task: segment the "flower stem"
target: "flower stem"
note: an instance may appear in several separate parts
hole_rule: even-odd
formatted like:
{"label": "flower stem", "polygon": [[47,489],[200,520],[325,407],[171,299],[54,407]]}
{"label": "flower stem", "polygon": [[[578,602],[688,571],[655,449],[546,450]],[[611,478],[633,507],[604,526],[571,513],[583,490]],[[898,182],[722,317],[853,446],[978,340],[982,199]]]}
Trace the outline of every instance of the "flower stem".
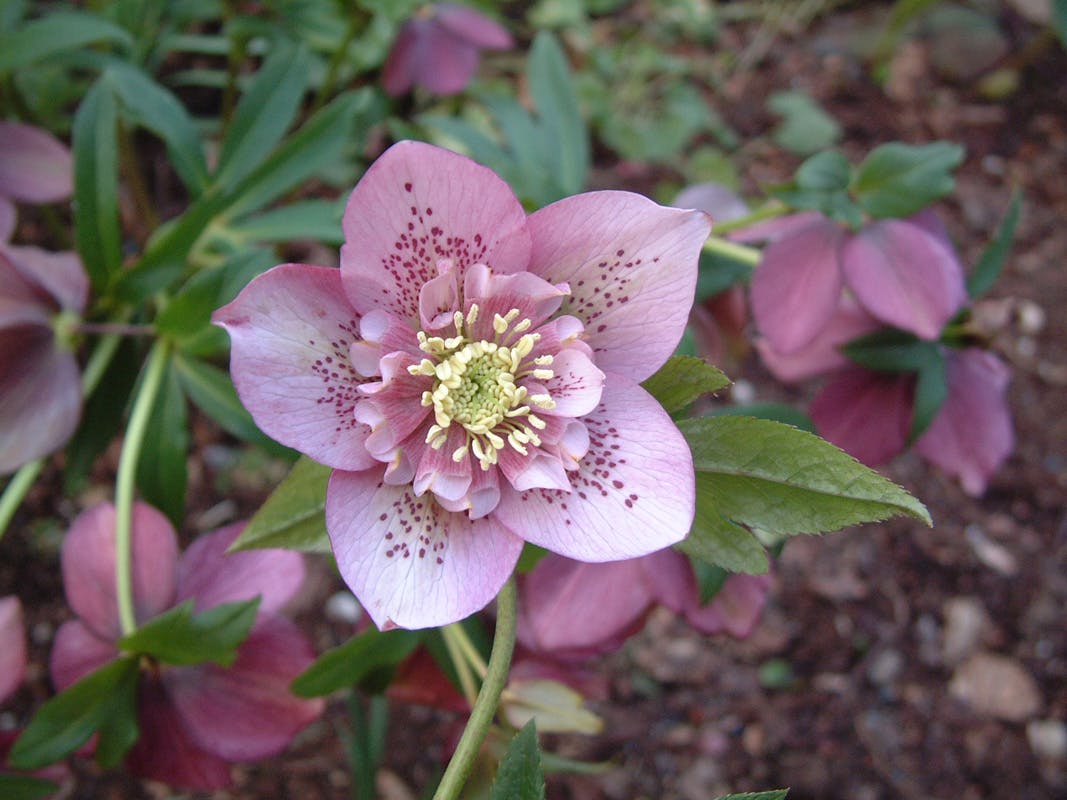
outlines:
{"label": "flower stem", "polygon": [[[23,465],[12,477],[0,495],[0,538],[1,540],[19,506],[43,469],[45,459],[41,458]],[[88,398],[96,388],[120,341],[120,337],[112,335],[102,338],[93,352],[82,374],[82,389],[83,397]]]}
{"label": "flower stem", "polygon": [[135,399],[124,438],[117,475],[115,500],[116,514],[115,546],[116,550],[116,585],[119,616],[123,635],[131,633],[136,629],[132,585],[132,511],[136,470],[149,419],[165,374],[170,355],[168,343],[160,339],[154,345],[149,355],[140,387]]}
{"label": "flower stem", "polygon": [[772,200],[742,217],[714,224],[713,233],[717,236],[722,236],[733,231],[749,227],[755,223],[781,216],[790,212],[789,207],[777,200]]}
{"label": "flower stem", "polygon": [[514,578],[509,578],[498,596],[497,623],[486,676],[473,708],[467,725],[434,795],[432,800],[454,800],[458,798],[495,715],[507,679],[516,638],[517,594]]}
{"label": "flower stem", "polygon": [[759,262],[762,256],[761,251],[757,248],[733,242],[711,235],[703,246],[705,252],[721,255],[733,260],[755,267]]}
{"label": "flower stem", "polygon": [[462,628],[458,622],[444,627],[441,631],[442,637],[450,658],[456,671],[458,679],[464,695],[469,705],[473,707],[477,699],[477,691],[469,663],[456,640],[455,630]]}

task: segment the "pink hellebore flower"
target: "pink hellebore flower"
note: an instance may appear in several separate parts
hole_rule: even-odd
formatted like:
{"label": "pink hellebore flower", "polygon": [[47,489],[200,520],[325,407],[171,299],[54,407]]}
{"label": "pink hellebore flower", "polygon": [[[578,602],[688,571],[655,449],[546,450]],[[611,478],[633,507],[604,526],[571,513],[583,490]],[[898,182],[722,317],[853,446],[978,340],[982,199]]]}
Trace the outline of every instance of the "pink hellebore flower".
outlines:
{"label": "pink hellebore flower", "polygon": [[927,340],[937,340],[942,329],[966,301],[963,269],[936,215],[926,211],[906,220],[889,219],[872,222],[855,234],[819,213],[808,212],[759,224],[730,237],[740,241],[770,240],[751,281],[751,298],[756,324],[775,351],[788,356],[810,345],[835,316],[843,290],[847,288],[860,306],[876,319]]}
{"label": "pink hellebore flower", "polygon": [[508,50],[514,46],[513,39],[506,29],[474,10],[460,5],[444,3],[425,6],[402,26],[383,68],[383,88],[392,96],[402,95],[417,85],[436,95],[450,95],[463,91],[476,73],[480,50]]}
{"label": "pink hellebore flower", "polygon": [[[262,597],[256,622],[229,669],[209,663],[187,667],[156,665],[143,674],[138,697],[139,739],[127,756],[127,766],[138,776],[205,791],[229,785],[229,762],[261,759],[277,754],[324,709],[322,700],[300,700],[289,693],[289,683],[314,660],[314,652],[300,629],[277,613],[297,593],[305,574],[301,555],[283,550],[258,550],[225,555],[243,525],[232,525],[197,539],[179,560],[177,540],[168,520],[154,508],[140,503],[133,508],[132,577],[136,618],[141,623],[186,600],[193,599],[198,613],[220,604]],[[115,510],[104,503],[78,516],[64,542],[60,558],[67,598],[78,619],[64,623],[57,633],[50,666],[54,683],[60,691],[120,655],[114,641],[120,636],[115,584]]]}
{"label": "pink hellebore flower", "polygon": [[0,598],[0,703],[4,702],[21,684],[25,675],[27,660],[27,647],[23,621],[22,607],[18,597],[12,595]]}
{"label": "pink hellebore flower", "polygon": [[719,592],[707,605],[701,606],[696,579],[686,556],[669,549],[639,559],[601,564],[579,563],[550,553],[522,580],[518,641],[533,653],[564,659],[581,658],[615,651],[625,640],[640,630],[650,609],[660,604],[684,616],[693,627],[707,634],[726,632],[740,639],[749,635],[762,615],[770,585],[770,576],[730,575]]}
{"label": "pink hellebore flower", "polygon": [[58,449],[73,434],[79,420],[82,400],[79,374],[74,354],[55,339],[53,322],[61,312],[81,313],[87,303],[88,281],[78,257],[72,253],[50,253],[35,247],[8,244],[16,225],[15,208],[10,199],[37,203],[64,199],[72,193],[71,157],[64,146],[44,131],[16,123],[0,122],[0,245],[0,474],[11,472],[26,463]]}
{"label": "pink hellebore flower", "polygon": [[[885,463],[906,449],[912,420],[915,375],[872,371],[849,362],[839,348],[852,340],[881,328],[879,323],[845,297],[837,313],[811,344],[788,356],[776,352],[765,339],[756,343],[757,349],[770,371],[782,381],[793,382],[829,373],[829,379],[812,401],[809,414],[821,435],[870,467]],[[993,353],[976,348],[946,350],[947,399],[927,429],[915,442],[917,453],[958,479],[969,494],[980,497],[992,476],[1014,448],[1014,431],[1005,395],[1010,375],[1007,367]]]}
{"label": "pink hellebore flower", "polygon": [[326,499],[327,526],[342,575],[379,627],[430,627],[461,619],[487,605],[510,575],[526,540],[578,560],[605,561],[636,557],[669,546],[687,535],[695,508],[693,467],[687,444],[660,405],[638,385],[667,359],[681,337],[694,293],[698,253],[711,225],[705,213],[661,207],[634,193],[603,191],[566,198],[529,216],[500,177],[465,157],[418,142],[401,142],[382,155],[354,189],[345,212],[340,270],[297,264],[281,265],[255,279],[213,318],[232,335],[232,376],[242,400],[265,433],[334,468]]}

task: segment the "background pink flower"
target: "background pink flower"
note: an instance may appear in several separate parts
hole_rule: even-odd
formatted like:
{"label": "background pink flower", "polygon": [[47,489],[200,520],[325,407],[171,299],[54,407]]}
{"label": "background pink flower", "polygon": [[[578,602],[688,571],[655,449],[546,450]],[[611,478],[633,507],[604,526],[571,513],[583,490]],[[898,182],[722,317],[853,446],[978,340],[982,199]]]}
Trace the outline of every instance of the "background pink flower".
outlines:
{"label": "background pink flower", "polygon": [[401,28],[383,68],[382,86],[390,95],[399,96],[417,85],[436,95],[450,95],[460,92],[470,83],[477,69],[480,50],[506,50],[515,46],[512,37],[505,28],[474,10],[460,5],[444,3],[429,5],[419,10]]}
{"label": "background pink flower", "polygon": [[238,393],[265,433],[334,468],[327,495],[327,526],[342,575],[379,627],[429,627],[459,620],[489,603],[512,571],[525,540],[579,560],[602,561],[636,557],[673,544],[688,534],[693,512],[693,471],[688,446],[660,405],[638,385],[668,358],[681,336],[693,298],[698,254],[710,227],[706,214],[662,207],[636,194],[599,191],[564,199],[529,216],[501,178],[462,156],[421,143],[403,141],[380,157],[353,191],[345,213],[341,270],[285,264],[258,277],[214,317],[232,336],[231,370]]}
{"label": "background pink flower", "polygon": [[[198,613],[220,604],[261,597],[258,615],[251,633],[238,649],[236,662],[227,669],[211,663],[185,667],[156,664],[143,672],[138,694],[139,739],[127,756],[127,765],[136,775],[200,790],[217,789],[230,783],[228,762],[268,758],[284,749],[294,735],[322,712],[323,700],[299,700],[289,692],[289,683],[313,661],[314,653],[304,634],[277,613],[295,595],[304,579],[303,557],[292,551],[258,550],[225,555],[243,525],[233,525],[197,539],[179,560],[175,534],[167,519],[150,505],[138,504],[134,506],[132,573],[136,615],[139,624],[191,598]],[[78,618],[63,624],[57,634],[50,665],[54,683],[60,691],[120,655],[115,643],[120,631],[115,598],[115,511],[108,503],[85,512],[76,519],[63,544],[61,559],[67,599]]]}
{"label": "background pink flower", "polygon": [[4,702],[21,684],[25,675],[27,659],[27,648],[21,603],[16,596],[7,596],[0,599],[0,703]]}

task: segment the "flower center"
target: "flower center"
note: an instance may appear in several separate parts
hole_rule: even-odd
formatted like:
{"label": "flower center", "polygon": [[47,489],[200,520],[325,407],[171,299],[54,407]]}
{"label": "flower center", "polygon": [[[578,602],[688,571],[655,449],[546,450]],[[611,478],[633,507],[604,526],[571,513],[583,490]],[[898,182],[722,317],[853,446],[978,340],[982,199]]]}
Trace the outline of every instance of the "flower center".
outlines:
{"label": "flower center", "polygon": [[421,349],[432,357],[408,368],[411,374],[434,377],[433,389],[422,394],[422,405],[434,407],[435,422],[427,433],[426,442],[436,450],[444,446],[452,424],[457,423],[465,430],[466,441],[452,452],[453,461],[461,461],[470,451],[485,471],[498,462],[498,452],[508,444],[523,455],[529,454],[526,445],[540,446],[541,441],[535,430],[545,429],[545,422],[530,411],[532,406],[548,410],[556,405],[548,394],[530,395],[526,387],[516,381],[529,375],[541,381],[553,377],[551,354],[528,359],[540,337],[539,333],[525,333],[533,325],[528,318],[513,324],[521,312],[514,308],[505,315],[495,315],[493,325],[495,335],[492,340],[472,339],[467,335],[478,316],[478,306],[473,303],[466,316],[457,310],[453,318],[456,335],[448,338],[428,337],[420,330],[417,335]]}

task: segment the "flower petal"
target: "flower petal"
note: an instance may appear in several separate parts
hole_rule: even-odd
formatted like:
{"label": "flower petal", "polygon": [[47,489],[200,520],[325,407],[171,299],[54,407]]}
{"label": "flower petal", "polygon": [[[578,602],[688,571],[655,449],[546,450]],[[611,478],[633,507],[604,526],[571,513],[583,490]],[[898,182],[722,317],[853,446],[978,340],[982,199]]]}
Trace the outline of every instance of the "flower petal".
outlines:
{"label": "flower petal", "polygon": [[765,242],[773,242],[798,232],[816,222],[824,222],[828,219],[820,213],[815,211],[806,211],[798,213],[769,219],[732,232],[727,236],[730,240],[742,243]]}
{"label": "flower petal", "polygon": [[126,764],[132,774],[171,785],[201,791],[212,791],[229,786],[231,782],[229,765],[226,760],[202,748],[191,739],[178,712],[167,695],[164,688],[153,675],[142,679],[138,695],[138,716],[139,738],[127,755]]}
{"label": "flower petal", "polygon": [[79,620],[71,620],[62,624],[56,634],[50,655],[49,668],[53,683],[58,691],[62,691],[119,656],[119,650],[112,642],[101,638],[88,627]]}
{"label": "flower petal", "polygon": [[592,411],[599,402],[603,391],[605,376],[584,353],[577,349],[569,348],[561,351],[555,355],[551,367],[553,377],[544,382],[544,386],[548,391],[555,406],[549,410],[538,409],[536,413],[568,417],[580,417]]}
{"label": "flower petal", "polygon": [[600,563],[583,563],[550,553],[539,561],[535,568],[522,579],[518,640],[527,648],[556,656],[577,657],[612,651],[640,626],[654,599],[645,580],[640,559]]}
{"label": "flower petal", "polygon": [[9,241],[15,230],[17,223],[17,213],[14,204],[6,197],[0,194],[0,242],[5,242]]}
{"label": "flower petal", "polygon": [[842,233],[837,223],[821,219],[773,242],[765,249],[761,262],[752,275],[751,300],[756,324],[773,348],[782,354],[792,354],[810,344],[828,324],[839,304],[843,285],[838,254]]}
{"label": "flower petal", "polygon": [[5,155],[0,161],[0,193],[24,202],[35,203],[52,202],[67,199],[73,192],[73,164],[70,152],[61,142],[45,130],[19,123],[0,122],[0,151]]}
{"label": "flower petal", "polygon": [[225,669],[213,664],[168,670],[163,675],[164,686],[193,742],[206,751],[230,761],[261,759],[281,752],[298,732],[322,713],[325,702],[321,699],[306,700],[295,697],[289,690],[289,684],[314,661],[315,654],[304,634],[291,622],[278,616],[262,617],[239,649],[237,659],[231,667]]}
{"label": "flower petal", "polygon": [[[116,640],[120,634],[116,595],[115,539],[116,517],[114,505],[103,503],[84,512],[75,519],[62,545],[61,562],[64,585],[69,605],[92,631],[106,640]],[[155,616],[170,606],[175,595],[177,541],[171,524],[163,514],[149,505],[138,502],[133,506],[132,525],[132,576],[135,617],[140,622]]]}
{"label": "flower petal", "polygon": [[702,607],[695,606],[686,611],[686,617],[690,624],[704,633],[712,634],[724,631],[737,638],[744,638],[751,634],[759,620],[767,602],[771,580],[770,575],[751,575],[735,574],[728,577],[720,590],[708,604]]}
{"label": "flower petal", "polygon": [[0,598],[0,704],[21,685],[25,674],[27,655],[27,645],[21,604],[18,597],[13,595]]}
{"label": "flower petal", "polygon": [[370,431],[355,419],[352,411],[359,397],[356,387],[364,381],[351,364],[349,346],[358,337],[359,319],[342,292],[339,270],[298,264],[286,264],[274,268],[252,280],[231,303],[216,311],[212,320],[229,332],[231,339],[231,373],[239,396],[261,429],[271,437],[331,467],[342,469],[363,469],[375,463],[363,444]]}
{"label": "flower petal", "polygon": [[386,93],[395,97],[403,94],[410,90],[416,81],[416,73],[419,45],[426,22],[416,19],[411,19],[402,26],[390,50],[382,71],[382,86]]}
{"label": "flower petal", "polygon": [[468,86],[477,71],[480,53],[476,47],[432,20],[420,41],[416,52],[415,82],[432,94],[446,96],[460,92]]}
{"label": "flower petal", "polygon": [[986,351],[972,348],[950,355],[947,364],[948,397],[932,423],[916,443],[916,451],[949,474],[957,476],[966,492],[974,496],[983,494],[990,478],[1014,448],[1014,430],[1005,395],[1009,379],[1009,370],[996,356]]}
{"label": "flower petal", "polygon": [[810,406],[809,414],[820,435],[868,466],[877,466],[886,462],[904,450],[911,421],[914,381],[912,377],[871,371],[856,367],[841,371],[825,385]]}
{"label": "flower petal", "polygon": [[660,405],[639,386],[609,373],[599,407],[582,420],[590,436],[590,448],[576,470],[569,473],[572,493],[537,489],[521,493],[505,490],[495,516],[528,541],[579,561],[611,561],[644,555],[676,543],[688,534],[694,514],[694,474],[689,446]]}
{"label": "flower petal", "polygon": [[468,7],[449,3],[435,5],[435,19],[454,35],[480,48],[495,50],[506,50],[514,47],[514,42],[508,30],[493,20]]}
{"label": "flower petal", "polygon": [[530,243],[524,210],[506,183],[492,171],[461,155],[423,143],[407,141],[392,146],[370,166],[351,194],[342,220],[346,240],[341,252],[341,270],[344,287],[355,309],[362,314],[381,307],[417,326],[421,286],[438,275],[438,261],[451,258],[460,286],[467,267],[484,262],[496,272],[509,273],[524,270],[529,258]]}
{"label": "flower petal", "polygon": [[[0,474],[11,472],[25,464],[59,449],[72,436],[80,418],[82,402],[81,383],[77,364],[72,353],[57,349],[50,330],[36,325],[0,329]],[[0,322],[5,315],[5,303],[0,300]]]}
{"label": "flower petal", "polygon": [[845,367],[852,363],[840,350],[841,346],[863,335],[879,329],[884,326],[868,314],[857,304],[847,296],[842,296],[838,311],[808,345],[788,355],[781,354],[773,349],[766,339],[757,340],[755,345],[765,366],[779,380],[787,383],[800,381]]}
{"label": "flower petal", "polygon": [[334,472],[328,486],[326,508],[327,525],[340,573],[379,628],[422,628],[449,624],[480,610],[494,598],[514,568],[524,542],[491,517],[471,521],[466,514],[446,511],[428,496],[415,497],[410,488],[384,485],[378,470],[359,472]]}
{"label": "flower petal", "polygon": [[36,247],[24,246],[0,245],[0,251],[22,275],[28,281],[47,293],[63,309],[79,312],[84,311],[88,298],[89,284],[88,277],[77,254],[72,252],[49,252]]}
{"label": "flower petal", "polygon": [[599,191],[566,198],[537,211],[528,220],[534,244],[529,270],[554,284],[568,283],[573,294],[563,302],[563,312],[582,319],[599,367],[639,382],[659,368],[674,350],[684,330],[693,301],[699,254],[710,230],[710,218],[703,212],[662,207],[639,195],[626,192]]}
{"label": "flower petal", "polygon": [[225,603],[241,601],[260,596],[259,614],[272,613],[279,610],[297,594],[305,578],[304,560],[299,552],[279,549],[262,549],[241,551],[227,554],[227,550],[244,528],[245,523],[241,522],[201,536],[184,552],[178,565],[176,602],[194,599],[197,612]]}
{"label": "flower petal", "polygon": [[890,324],[911,332],[924,339],[936,340],[944,326],[966,301],[963,269],[955,254],[945,241],[930,233],[922,226],[903,220],[882,220],[869,225],[844,243],[841,256],[845,279],[859,302],[873,315]]}

